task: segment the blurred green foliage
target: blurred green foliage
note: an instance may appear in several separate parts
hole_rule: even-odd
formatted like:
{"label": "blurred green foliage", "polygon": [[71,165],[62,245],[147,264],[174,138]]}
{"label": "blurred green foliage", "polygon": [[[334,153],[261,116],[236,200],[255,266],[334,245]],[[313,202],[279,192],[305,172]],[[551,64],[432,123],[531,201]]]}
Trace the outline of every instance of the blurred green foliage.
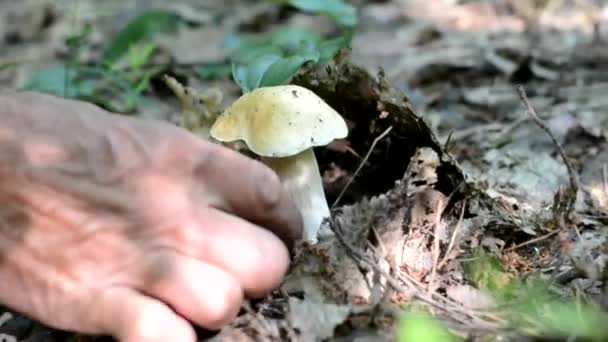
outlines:
{"label": "blurred green foliage", "polygon": [[441,325],[432,317],[428,314],[417,310],[413,310],[402,315],[397,326],[396,338],[397,342],[416,342],[420,341],[429,342],[454,342],[458,340],[453,336]]}
{"label": "blurred green foliage", "polygon": [[[102,54],[101,59],[93,64],[85,65],[79,62],[83,53],[90,47],[89,39],[94,27],[87,25],[81,30],[70,35],[64,42],[69,50],[69,60],[41,71],[26,82],[23,88],[27,90],[35,90],[69,98],[86,99],[114,112],[130,113],[136,110],[142,99],[142,95],[149,86],[152,79],[172,67],[171,65],[150,65],[150,60],[156,48],[154,37],[160,33],[171,33],[187,21],[171,11],[151,10],[134,18],[109,41]],[[323,37],[313,31],[292,27],[282,27],[268,34],[256,35],[245,34],[237,35],[227,32],[227,46],[232,52],[230,60],[192,66],[196,75],[204,79],[211,79],[230,75],[245,93],[258,87],[283,84],[304,67],[326,62],[351,41],[352,29],[357,20],[355,8],[339,0],[270,0],[280,6],[289,6],[308,13],[329,16],[344,30],[337,37]]]}
{"label": "blurred green foliage", "polygon": [[285,5],[290,5],[302,11],[312,13],[325,15],[331,18],[339,24],[348,27],[355,26],[358,20],[356,9],[351,5],[341,0],[269,0],[275,3]]}
{"label": "blurred green foliage", "polygon": [[175,30],[180,22],[180,18],[177,14],[168,11],[152,10],[141,15],[135,18],[126,25],[113,39],[104,52],[102,58],[103,63],[110,65],[120,59],[126,52],[130,50],[133,45],[145,40],[153,38],[155,34],[163,32],[170,32]]}
{"label": "blurred green foliage", "polygon": [[129,113],[134,111],[141,99],[141,95],[148,87],[152,78],[164,70],[163,66],[146,66],[156,47],[151,40],[155,34],[162,32],[169,32],[174,29],[179,17],[172,12],[150,11],[135,18],[120,30],[105,50],[101,61],[92,65],[85,65],[79,62],[81,54],[90,46],[88,39],[94,28],[87,24],[81,31],[73,33],[64,41],[69,50],[69,60],[65,63],[56,65],[40,72],[27,81],[23,87],[24,90],[34,90],[68,98],[73,98],[90,101],[114,112],[123,113]]}
{"label": "blurred green foliage", "polygon": [[[568,296],[566,289],[555,290],[547,281],[534,277],[519,279],[505,270],[499,259],[495,256],[482,250],[476,250],[471,257],[462,263],[467,280],[478,289],[491,295],[495,306],[487,308],[488,312],[502,317],[507,324],[502,327],[512,338],[516,335],[548,340],[569,340],[604,341],[608,340],[608,315],[600,309],[577,297]],[[461,340],[451,334],[436,320],[430,315],[416,309],[403,314],[396,328],[397,342],[422,341],[455,341]]]}
{"label": "blurred green foliage", "polygon": [[286,27],[277,30],[268,35],[241,37],[232,56],[232,77],[245,93],[259,87],[279,85],[285,83],[306,65],[312,65],[325,63],[330,59],[343,47],[349,44],[351,39],[350,33],[331,39],[325,39],[316,33],[302,28]]}
{"label": "blurred green foliage", "polygon": [[509,274],[504,268],[497,257],[486,252],[480,250],[475,252],[470,260],[464,263],[465,275],[474,286],[492,295],[496,302],[497,308],[507,320],[511,328],[520,333],[531,336],[557,338],[581,338],[594,341],[604,341],[608,339],[608,314],[579,298],[573,298],[565,295],[564,289],[559,290],[552,288],[550,283],[537,277],[530,277],[524,280]]}
{"label": "blurred green foliage", "polygon": [[284,27],[265,35],[246,35],[234,37],[231,44],[235,51],[232,56],[232,77],[244,93],[259,87],[280,85],[286,83],[298,72],[304,67],[325,63],[330,59],[342,48],[349,45],[352,39],[353,29],[357,22],[357,12],[354,7],[340,0],[269,0],[280,5],[287,5],[308,13],[329,16],[342,28],[342,33],[335,37],[323,37],[316,32],[302,28],[292,27]]}

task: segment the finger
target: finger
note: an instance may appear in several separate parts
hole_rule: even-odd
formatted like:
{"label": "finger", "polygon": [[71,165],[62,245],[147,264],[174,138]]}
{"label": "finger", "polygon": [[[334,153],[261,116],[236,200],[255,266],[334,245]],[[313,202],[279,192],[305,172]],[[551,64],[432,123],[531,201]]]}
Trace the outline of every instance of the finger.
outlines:
{"label": "finger", "polygon": [[284,244],[274,235],[270,232],[245,220],[218,210],[209,209],[197,217],[205,234],[198,239],[199,259],[222,268],[237,278],[245,294],[250,297],[257,297],[262,296],[279,286],[289,266],[289,254]]}
{"label": "finger", "polygon": [[[208,202],[211,197],[213,207],[235,214],[270,230],[278,236],[289,245],[302,236],[302,219],[299,212],[284,190],[277,175],[269,168],[263,164],[226,148],[210,144],[209,150],[195,168],[196,176],[204,188],[199,191],[199,196],[206,196]],[[209,197],[210,191],[213,196]]]}
{"label": "finger", "polygon": [[99,326],[102,332],[110,334],[122,342],[159,342],[163,341],[190,342],[196,341],[196,335],[192,326],[184,319],[171,310],[168,306],[155,299],[146,296],[127,288],[118,287],[106,290],[98,299],[97,305],[93,308],[99,316]]}
{"label": "finger", "polygon": [[198,325],[211,330],[220,328],[235,318],[240,308],[243,298],[243,292],[237,279],[229,273],[213,265],[167,251],[151,259],[147,269],[148,273],[145,277],[146,281],[142,290],[170,305],[177,313]]}

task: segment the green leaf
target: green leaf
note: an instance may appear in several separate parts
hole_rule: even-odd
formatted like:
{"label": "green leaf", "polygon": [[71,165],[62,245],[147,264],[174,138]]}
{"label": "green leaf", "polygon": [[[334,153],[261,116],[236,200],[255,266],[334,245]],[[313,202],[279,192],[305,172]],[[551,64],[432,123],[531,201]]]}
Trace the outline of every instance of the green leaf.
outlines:
{"label": "green leaf", "polygon": [[219,63],[213,63],[199,66],[194,68],[199,77],[204,80],[209,80],[224,79],[231,74],[231,65],[228,63],[223,62]]}
{"label": "green leaf", "polygon": [[237,50],[232,57],[232,62],[247,64],[257,59],[261,56],[268,55],[272,55],[283,56],[283,50],[278,46],[267,43],[263,44],[255,45],[245,45]]}
{"label": "green leaf", "polygon": [[[42,71],[26,82],[22,89],[41,92],[58,96],[85,100],[98,104],[111,111],[123,113],[132,111],[140,97],[139,91],[124,78],[120,74],[98,67],[75,66],[68,68],[64,65],[58,65]],[[150,75],[146,74],[142,77],[142,82],[148,82]],[[145,86],[140,83],[139,88]]]}
{"label": "green leaf", "polygon": [[286,27],[278,30],[273,33],[270,38],[270,41],[274,44],[289,52],[294,53],[299,50],[307,49],[309,50],[314,48],[322,41],[322,37],[315,32],[303,28],[295,27]]}
{"label": "green leaf", "polygon": [[120,58],[129,50],[131,46],[143,40],[148,39],[160,32],[166,32],[175,29],[181,18],[175,13],[168,11],[152,10],[140,15],[130,22],[118,33],[104,53],[102,58],[105,64],[111,64]]}
{"label": "green leaf", "polygon": [[93,26],[89,23],[87,23],[82,30],[82,31],[72,34],[66,38],[65,43],[68,47],[73,48],[75,48],[83,44],[93,31]]}
{"label": "green leaf", "polygon": [[339,37],[321,42],[318,47],[318,48],[320,54],[319,63],[324,63],[328,61],[333,58],[340,49],[349,45],[352,39],[352,36],[349,32],[349,34]]}
{"label": "green leaf", "polygon": [[284,2],[305,12],[320,13],[328,16],[338,23],[344,26],[351,27],[355,26],[358,20],[356,8],[351,5],[341,0],[287,0]]}
{"label": "green leaf", "polygon": [[260,81],[259,86],[274,86],[283,84],[299,71],[303,65],[309,62],[315,63],[319,58],[319,54],[317,53],[306,56],[302,56],[298,55],[279,59],[269,66]]}
{"label": "green leaf", "polygon": [[150,84],[152,78],[155,77],[165,70],[165,68],[161,66],[157,66],[143,71],[143,74],[138,78],[138,82],[135,84],[134,89],[137,94],[141,94],[147,89]]}
{"label": "green leaf", "polygon": [[248,92],[258,87],[284,84],[305,65],[310,63],[315,64],[329,60],[338,52],[340,48],[351,42],[351,34],[325,41],[318,33],[303,28],[291,27],[278,30],[266,36],[251,36],[243,38],[236,37],[231,39],[234,51],[231,57],[232,65],[232,76],[243,92]]}
{"label": "green leaf", "polygon": [[82,87],[78,87],[76,80],[77,72],[74,68],[68,68],[64,65],[57,65],[39,72],[29,79],[22,88],[24,90],[36,91],[58,96],[69,98],[77,98],[82,93],[88,94],[92,92],[89,84],[83,84]]}
{"label": "green leaf", "polygon": [[156,43],[149,43],[137,44],[131,47],[128,54],[127,53],[129,64],[131,69],[138,70],[148,61],[152,54],[152,53],[156,48]]}
{"label": "green leaf", "polygon": [[98,67],[79,66],[77,70],[79,77],[85,80],[84,82],[91,83],[95,91],[90,94],[81,94],[79,98],[95,103],[113,112],[120,113],[128,113],[133,111],[140,99],[140,95],[132,84],[120,73]]}
{"label": "green leaf", "polygon": [[273,64],[282,58],[282,56],[278,54],[263,54],[258,56],[246,64],[236,63],[233,64],[232,72],[234,80],[240,87],[243,92],[248,92],[259,87],[262,79],[264,75],[270,67]]}
{"label": "green leaf", "polygon": [[[235,54],[233,58],[232,69],[233,79],[241,88],[243,92],[248,92],[258,87],[282,84],[289,79],[305,64],[309,62],[316,63],[319,59],[320,55],[315,46],[309,45],[310,41],[297,43],[294,39],[295,35],[289,35],[285,30],[280,43],[293,44],[294,51],[286,51],[280,46],[274,44],[261,44],[257,46],[246,46],[240,49]],[[300,44],[296,49],[295,44]]]}
{"label": "green leaf", "polygon": [[233,50],[232,58],[242,59],[241,55],[251,53],[256,54],[258,50],[270,49],[273,50],[280,50],[288,54],[293,54],[305,49],[312,50],[322,42],[322,37],[315,32],[303,28],[293,27],[285,27],[277,30],[270,34],[264,35],[247,35],[231,36],[226,38],[225,47]]}

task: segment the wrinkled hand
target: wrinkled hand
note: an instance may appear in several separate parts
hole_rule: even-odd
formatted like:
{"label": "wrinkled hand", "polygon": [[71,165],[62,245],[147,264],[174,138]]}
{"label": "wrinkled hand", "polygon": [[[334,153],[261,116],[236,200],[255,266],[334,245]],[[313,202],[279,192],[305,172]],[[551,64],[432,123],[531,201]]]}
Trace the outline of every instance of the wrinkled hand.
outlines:
{"label": "wrinkled hand", "polygon": [[188,321],[210,329],[219,328],[236,316],[244,296],[262,296],[279,284],[289,264],[287,248],[280,238],[288,244],[301,235],[301,217],[282,189],[277,176],[262,164],[219,146],[202,141],[184,130],[164,123],[113,115],[89,104],[32,93],[0,95],[0,302],[35,319],[57,328],[95,334],[110,334],[123,341],[194,341],[195,333]]}

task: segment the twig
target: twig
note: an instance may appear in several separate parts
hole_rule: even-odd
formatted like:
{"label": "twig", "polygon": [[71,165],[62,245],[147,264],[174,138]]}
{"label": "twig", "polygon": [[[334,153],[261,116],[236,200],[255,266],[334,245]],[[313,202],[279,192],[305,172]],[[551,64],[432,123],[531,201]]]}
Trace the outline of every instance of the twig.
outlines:
{"label": "twig", "polygon": [[337,197],[333,203],[331,207],[332,211],[336,207],[346,191],[352,183],[358,174],[366,163],[375,147],[379,141],[383,139],[392,129],[394,127],[390,126],[377,137],[373,141],[368,151],[356,170],[350,178]]}
{"label": "twig", "polygon": [[427,292],[431,295],[434,291],[435,279],[437,270],[437,266],[439,261],[440,247],[440,243],[439,232],[442,214],[445,207],[442,201],[437,202],[437,210],[434,225],[433,250],[432,259],[433,257],[433,263],[431,272],[429,280],[427,286]]}
{"label": "twig", "polygon": [[527,245],[541,241],[546,239],[558,233],[558,230],[554,230],[542,236],[528,240],[524,242],[508,248],[503,251],[505,252],[509,252],[518,249]]}
{"label": "twig", "polygon": [[500,123],[491,123],[489,124],[483,124],[470,127],[455,131],[451,131],[447,137],[441,137],[439,141],[444,141],[444,145],[448,144],[449,141],[454,141],[461,140],[469,136],[482,133],[488,131],[499,131],[504,128],[504,124]]}
{"label": "twig", "polygon": [[437,267],[438,270],[442,270],[441,269],[447,261],[452,250],[454,246],[462,224],[466,207],[466,200],[463,201],[463,206],[457,223],[452,234],[450,241],[445,254],[443,258],[439,263]]}
{"label": "twig", "polygon": [[[527,113],[538,126],[546,132],[556,147],[567,169],[569,177],[569,189],[565,193],[560,190],[557,191],[554,201],[553,218],[558,229],[556,229],[557,233],[565,233],[568,231],[566,225],[569,224],[580,239],[580,233],[575,224],[572,224],[572,215],[573,213],[578,191],[581,188],[579,179],[569,159],[566,155],[561,145],[557,140],[549,128],[539,117],[530,102],[523,86],[519,85],[517,90],[521,99],[525,105]],[[549,283],[553,283],[556,279],[558,275],[558,269],[563,264],[565,257],[564,253],[560,253],[558,257],[558,263]],[[566,238],[560,235],[561,245],[565,245]]]}
{"label": "twig", "polygon": [[602,166],[602,182],[604,195],[605,197],[608,196],[608,168],[606,163],[603,163]]}
{"label": "twig", "polygon": [[[419,300],[433,307],[442,311],[451,313],[450,317],[462,324],[470,327],[474,324],[482,325],[474,310],[468,310],[463,306],[444,297],[436,294],[428,295],[421,291],[421,285],[416,286],[414,282],[409,281],[400,276],[395,277],[379,267],[376,263],[350,245],[343,237],[341,228],[338,221],[328,217],[328,224],[333,233],[340,244],[344,249],[349,257],[358,264],[363,263],[385,278],[388,285],[396,291],[410,295],[414,298]],[[453,313],[457,313],[466,317],[455,317]],[[433,297],[441,298],[441,302],[437,301]],[[496,321],[500,320],[496,317],[491,317]],[[405,288],[404,285],[408,285],[409,289]],[[471,322],[472,319],[478,322]],[[485,322],[488,326],[491,323]],[[486,314],[485,316],[490,317]]]}
{"label": "twig", "polygon": [[528,114],[537,125],[546,132],[556,147],[567,169],[569,177],[570,185],[570,189],[575,196],[580,187],[579,180],[577,175],[569,159],[566,155],[561,145],[549,128],[539,117],[530,102],[522,85],[517,86],[517,90],[521,99],[526,106],[526,110]]}
{"label": "twig", "polygon": [[387,255],[388,252],[384,243],[382,240],[380,235],[374,225],[371,225],[370,229],[373,234],[374,234],[374,238],[378,241],[378,245],[381,252],[382,252],[381,255]]}

